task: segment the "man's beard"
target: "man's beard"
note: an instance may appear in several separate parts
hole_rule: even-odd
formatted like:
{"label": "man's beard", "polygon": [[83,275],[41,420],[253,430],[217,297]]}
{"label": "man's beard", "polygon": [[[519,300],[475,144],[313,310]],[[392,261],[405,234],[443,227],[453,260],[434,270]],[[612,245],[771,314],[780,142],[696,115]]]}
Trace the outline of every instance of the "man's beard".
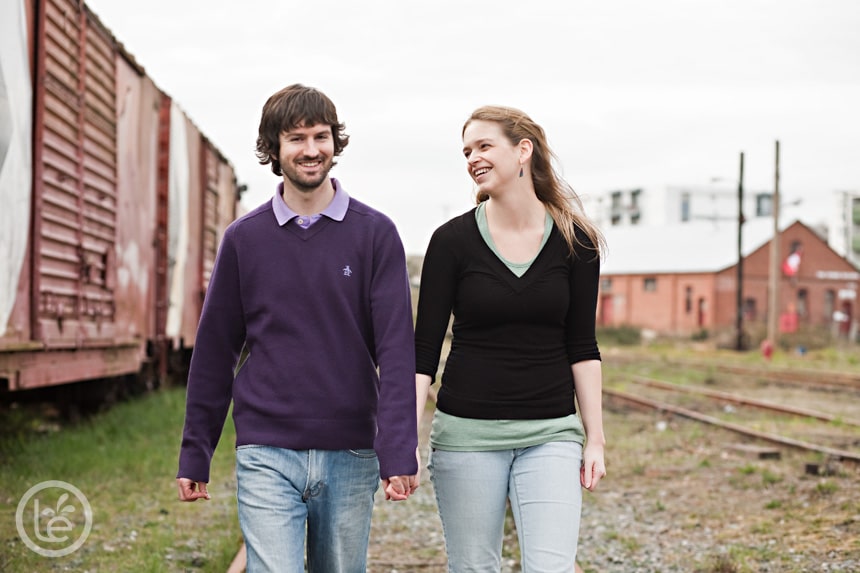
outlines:
{"label": "man's beard", "polygon": [[330,159],[323,162],[323,167],[319,175],[309,178],[303,175],[296,169],[291,166],[286,169],[282,164],[282,171],[286,177],[298,191],[311,192],[315,190],[326,180],[334,163]]}

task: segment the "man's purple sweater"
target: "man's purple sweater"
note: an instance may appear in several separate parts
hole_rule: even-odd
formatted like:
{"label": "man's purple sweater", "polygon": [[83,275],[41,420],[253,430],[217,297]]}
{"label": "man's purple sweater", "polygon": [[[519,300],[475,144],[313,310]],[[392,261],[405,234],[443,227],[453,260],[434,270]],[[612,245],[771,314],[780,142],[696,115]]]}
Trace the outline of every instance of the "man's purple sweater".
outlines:
{"label": "man's purple sweater", "polygon": [[[219,439],[232,398],[238,446],[250,444],[295,449],[376,449],[382,478],[416,474],[415,366],[411,299],[403,245],[393,223],[387,216],[351,198],[341,222],[324,216],[306,229],[291,222],[279,226],[270,201],[232,223],[224,234],[205,299],[189,373],[185,424],[177,476],[208,483],[211,458]],[[249,350],[249,357],[234,378],[233,373],[244,343]]]}

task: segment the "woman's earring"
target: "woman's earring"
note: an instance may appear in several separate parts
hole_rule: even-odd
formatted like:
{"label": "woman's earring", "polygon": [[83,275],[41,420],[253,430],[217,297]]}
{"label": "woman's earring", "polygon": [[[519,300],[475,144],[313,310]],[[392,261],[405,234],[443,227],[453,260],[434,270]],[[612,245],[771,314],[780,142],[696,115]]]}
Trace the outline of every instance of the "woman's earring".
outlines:
{"label": "woman's earring", "polygon": [[522,163],[520,166],[519,177],[522,178],[524,174],[523,169]]}

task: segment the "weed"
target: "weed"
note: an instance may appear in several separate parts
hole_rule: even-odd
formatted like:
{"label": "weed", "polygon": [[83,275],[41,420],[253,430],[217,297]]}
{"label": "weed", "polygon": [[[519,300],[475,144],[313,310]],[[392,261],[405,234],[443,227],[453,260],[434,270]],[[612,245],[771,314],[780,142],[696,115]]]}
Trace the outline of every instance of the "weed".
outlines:
{"label": "weed", "polygon": [[697,569],[695,573],[739,573],[740,569],[730,556],[724,555],[718,555],[711,558],[706,568],[702,569]]}
{"label": "weed", "polygon": [[739,473],[743,474],[744,475],[751,475],[755,473],[756,472],[756,468],[752,465],[750,464],[746,464],[748,465],[743,466],[738,469]]}
{"label": "weed", "polygon": [[821,496],[828,496],[834,494],[838,489],[838,485],[834,482],[827,480],[823,480],[816,484],[815,492]]}
{"label": "weed", "polygon": [[636,539],[631,537],[627,537],[621,539],[622,546],[630,553],[636,553],[641,547],[641,543]]}
{"label": "weed", "polygon": [[774,530],[773,524],[768,522],[760,522],[752,526],[751,531],[756,534],[762,535],[766,535],[771,534]]}

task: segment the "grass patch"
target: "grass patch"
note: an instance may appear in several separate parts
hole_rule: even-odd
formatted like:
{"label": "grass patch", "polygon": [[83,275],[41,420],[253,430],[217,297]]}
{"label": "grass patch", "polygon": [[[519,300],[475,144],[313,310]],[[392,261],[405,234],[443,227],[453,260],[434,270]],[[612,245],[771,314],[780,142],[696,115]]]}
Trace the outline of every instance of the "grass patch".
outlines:
{"label": "grass patch", "polygon": [[[50,570],[165,572],[181,571],[224,572],[238,549],[242,539],[236,515],[234,457],[235,430],[229,417],[212,465],[211,501],[187,504],[179,503],[174,479],[184,416],[185,388],[170,388],[117,405],[109,411],[49,434],[3,437],[4,466],[0,472],[0,510],[6,518],[0,520],[0,533],[5,544],[0,569],[8,573]],[[92,508],[92,529],[81,548],[66,556],[51,558],[41,556],[27,547],[18,533],[15,516],[18,504],[30,487],[47,480],[61,480],[77,487]],[[42,507],[59,514],[64,504],[75,499],[57,498],[58,489],[45,491]],[[70,540],[81,536],[84,520],[78,503],[77,515],[72,511]],[[38,540],[33,518],[23,520],[30,539]],[[69,544],[53,545],[60,550]]]}
{"label": "grass patch", "polygon": [[764,470],[762,473],[762,480],[763,484],[767,486],[771,486],[779,483],[782,481],[782,477],[768,470]]}
{"label": "grass patch", "polygon": [[824,480],[816,484],[815,490],[818,495],[825,496],[829,496],[833,494],[837,491],[839,486],[835,483],[831,481]]}
{"label": "grass patch", "polygon": [[705,569],[704,567],[696,570],[697,573],[737,573],[740,571],[739,566],[735,563],[731,557],[724,555],[718,555],[711,558]]}
{"label": "grass patch", "polygon": [[739,472],[744,475],[750,475],[755,473],[757,469],[753,466],[749,464],[746,465],[738,469]]}
{"label": "grass patch", "polygon": [[616,327],[598,327],[596,333],[597,338],[601,346],[633,346],[641,344],[642,340],[640,329],[632,326],[620,326]]}

